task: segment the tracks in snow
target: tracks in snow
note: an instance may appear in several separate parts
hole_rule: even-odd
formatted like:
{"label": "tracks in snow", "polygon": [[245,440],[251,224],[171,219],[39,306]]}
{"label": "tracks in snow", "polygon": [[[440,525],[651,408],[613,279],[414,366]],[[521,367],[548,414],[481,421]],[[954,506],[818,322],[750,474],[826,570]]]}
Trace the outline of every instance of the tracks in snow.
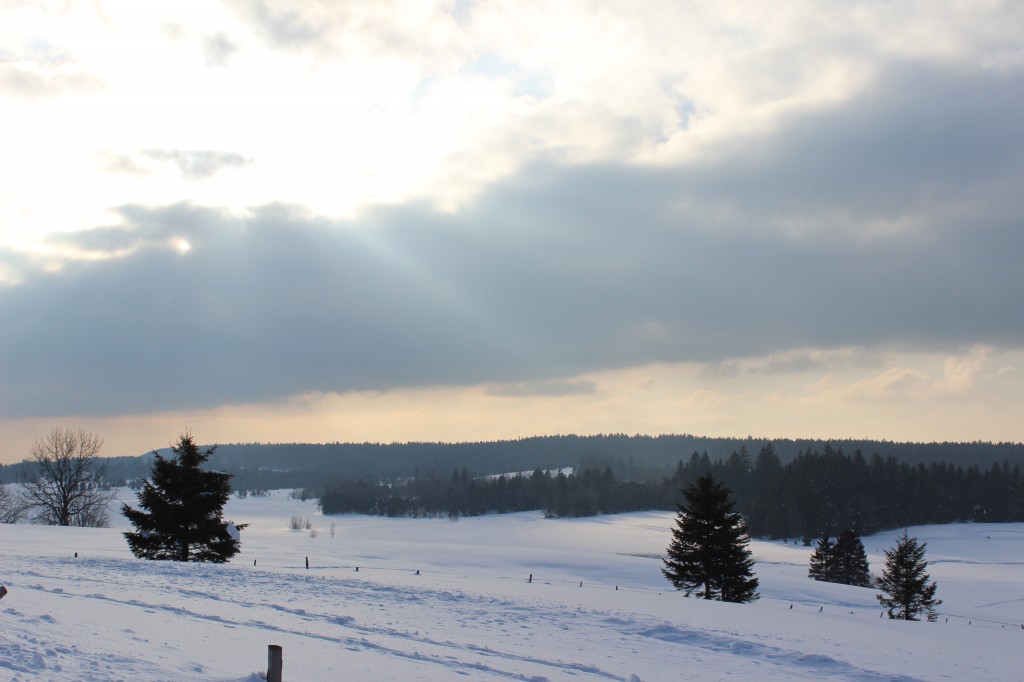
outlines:
{"label": "tracks in snow", "polygon": [[[81,560],[19,557],[19,589],[41,590],[68,600],[88,600],[153,614],[165,619],[183,619],[216,627],[264,633],[410,661],[429,666],[441,666],[454,674],[488,678],[538,681],[554,679],[629,680],[632,671],[621,669],[621,662],[637,656],[676,661],[695,654],[722,657],[722,668],[729,668],[729,660],[746,665],[766,666],[765,675],[774,679],[818,679],[823,669],[834,679],[911,682],[913,678],[880,674],[836,659],[757,642],[740,636],[676,622],[668,623],[628,613],[427,587],[399,587],[361,579],[274,572],[235,566],[128,561],[109,559]],[[587,632],[597,631],[617,649],[614,656],[588,649]],[[119,586],[122,581],[132,584],[132,594]]]}

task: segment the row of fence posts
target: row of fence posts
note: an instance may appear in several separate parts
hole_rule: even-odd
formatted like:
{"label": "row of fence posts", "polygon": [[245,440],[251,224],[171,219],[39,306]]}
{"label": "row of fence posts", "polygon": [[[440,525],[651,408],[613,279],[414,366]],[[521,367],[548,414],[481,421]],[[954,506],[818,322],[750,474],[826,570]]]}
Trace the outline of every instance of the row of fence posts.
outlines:
{"label": "row of fence posts", "polygon": [[[282,682],[283,666],[283,648],[279,645],[268,645],[268,659],[267,682]],[[534,574],[530,573],[527,582],[532,584]],[[306,568],[309,569],[309,560],[306,556]],[[823,612],[823,606],[819,606],[819,612]],[[793,605],[789,604],[789,609],[793,610]],[[415,574],[419,575],[421,571],[417,570]],[[354,571],[359,572],[358,565]],[[584,586],[580,580],[579,587]],[[884,610],[879,617],[882,618],[884,614]],[[948,616],[944,621],[948,624]],[[1021,624],[1021,628],[1024,629],[1024,624]],[[614,590],[618,590],[617,584]],[[973,623],[969,620],[969,626]]]}

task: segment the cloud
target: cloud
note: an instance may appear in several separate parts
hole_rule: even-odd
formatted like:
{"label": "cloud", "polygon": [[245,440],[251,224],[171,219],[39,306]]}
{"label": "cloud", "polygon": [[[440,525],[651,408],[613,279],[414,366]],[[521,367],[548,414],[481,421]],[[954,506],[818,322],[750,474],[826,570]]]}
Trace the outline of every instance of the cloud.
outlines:
{"label": "cloud", "polygon": [[100,154],[100,159],[102,163],[103,171],[113,173],[123,173],[139,177],[143,177],[149,175],[151,171],[141,165],[129,155],[107,152]]}
{"label": "cloud", "polygon": [[113,254],[127,251],[138,245],[143,238],[137,231],[128,226],[118,225],[64,233],[57,233],[50,236],[49,243],[62,247],[68,247],[72,250]]}
{"label": "cloud", "polygon": [[24,274],[30,270],[31,265],[29,259],[23,254],[7,248],[0,247],[0,288],[20,284],[23,280]]}
{"label": "cloud", "polygon": [[[0,366],[5,415],[104,414],[264,401],[309,392],[383,391],[405,387],[495,384],[523,393],[587,388],[571,379],[585,373],[666,362],[721,363],[752,356],[786,357],[792,349],[909,348],[950,353],[974,344],[995,348],[1024,346],[1022,257],[1024,85],[1015,73],[961,74],[918,64],[894,70],[864,99],[787,117],[782,128],[728,140],[712,155],[684,164],[653,166],[616,163],[569,164],[541,158],[492,186],[454,213],[416,202],[377,207],[349,220],[323,218],[296,206],[270,205],[243,214],[188,204],[120,207],[121,224],[59,239],[87,248],[117,251],[115,259],[68,263],[58,272],[27,272],[18,285],[0,286],[0,319],[6,320],[0,356],[19,360]],[[884,388],[911,386],[920,376],[890,373],[875,383]],[[169,151],[153,157],[191,165],[195,158]],[[178,238],[193,246],[184,256],[166,247]],[[974,370],[953,366],[949,381],[960,381]]]}
{"label": "cloud", "polygon": [[68,93],[97,91],[104,88],[102,81],[94,75],[80,69],[43,70],[30,65],[23,65],[8,63],[0,63],[0,92],[26,99],[38,99],[58,96]]}
{"label": "cloud", "polygon": [[969,354],[965,356],[951,356],[945,360],[943,380],[939,385],[942,392],[948,394],[962,394],[974,387],[982,370],[991,354],[990,348],[976,348]]}
{"label": "cloud", "polygon": [[153,162],[173,164],[181,174],[182,179],[189,181],[198,181],[208,179],[225,169],[240,168],[253,164],[253,160],[237,153],[205,150],[148,149],[139,153],[138,157],[130,155],[111,152],[104,152],[99,155],[104,171],[110,173],[120,173],[143,177],[153,173],[153,169],[137,157]]}
{"label": "cloud", "polygon": [[254,161],[237,153],[202,150],[192,150],[186,151],[178,150],[152,149],[141,152],[143,156],[153,160],[170,162],[177,166],[182,175],[183,179],[196,181],[212,177],[222,170],[229,168],[239,168],[249,165]]}
{"label": "cloud", "polygon": [[707,379],[778,375],[798,372],[861,369],[878,367],[881,360],[875,353],[870,353],[860,346],[855,348],[831,348],[827,349],[801,348],[790,349],[764,356],[730,359],[720,363],[706,365],[702,369],[702,373]]}
{"label": "cloud", "polygon": [[204,37],[202,41],[202,45],[205,56],[205,62],[208,67],[212,68],[224,66],[228,63],[229,59],[238,51],[238,47],[224,32],[217,32]]}
{"label": "cloud", "polygon": [[[982,376],[982,371],[993,356],[993,349],[977,346],[955,354],[945,356],[923,366],[910,366],[899,361],[876,374],[856,379],[841,379],[828,373],[810,387],[811,401],[906,401],[917,402],[941,400],[980,399],[974,393],[978,388],[980,379],[986,379],[985,391],[994,391],[1004,395],[1004,389],[998,386],[998,382],[989,380]],[[902,358],[902,362],[906,363],[909,358]]]}
{"label": "cloud", "polygon": [[330,18],[345,17],[345,12],[331,12],[321,3],[309,3],[305,7],[289,6],[285,3],[272,0],[238,0],[229,4],[267,39],[275,44],[288,47],[306,47],[324,41],[329,35]]}
{"label": "cloud", "polygon": [[524,382],[494,386],[487,390],[487,395],[499,397],[555,397],[579,395],[587,395],[595,393],[597,386],[596,382],[581,380],[556,381],[548,380]]}
{"label": "cloud", "polygon": [[228,5],[257,35],[272,46],[290,50],[311,52],[319,58],[353,54],[365,51],[381,54],[415,54],[430,59],[430,52],[435,51],[434,59],[446,48],[451,49],[458,41],[456,20],[445,3],[428,3],[411,7],[406,4],[386,1],[346,3],[342,5],[328,0],[315,0],[298,4],[282,0],[229,0]]}
{"label": "cloud", "polygon": [[25,100],[36,100],[59,96],[70,93],[86,93],[105,89],[104,81],[78,64],[70,52],[43,37],[16,32],[7,33],[0,28],[0,92]]}
{"label": "cloud", "polygon": [[924,398],[928,393],[933,392],[934,384],[931,378],[925,373],[913,368],[898,367],[887,369],[879,375],[844,384],[835,381],[829,376],[823,377],[811,390],[816,394],[812,401],[827,400],[835,401],[864,400],[868,401],[917,399]]}
{"label": "cloud", "polygon": [[163,37],[173,42],[196,40],[203,54],[205,66],[209,69],[224,67],[228,65],[232,57],[240,51],[240,47],[226,32],[218,30],[195,36],[188,26],[182,23],[174,21],[168,21],[161,25],[160,32]]}

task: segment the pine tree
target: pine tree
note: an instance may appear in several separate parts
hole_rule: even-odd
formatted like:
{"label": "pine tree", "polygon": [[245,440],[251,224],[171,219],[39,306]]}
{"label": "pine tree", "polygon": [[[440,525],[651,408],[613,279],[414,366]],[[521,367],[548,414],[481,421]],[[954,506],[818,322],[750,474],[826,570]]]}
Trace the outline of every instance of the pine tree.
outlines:
{"label": "pine tree", "polygon": [[733,602],[751,602],[758,599],[758,581],[752,572],[753,562],[748,546],[747,529],[741,514],[734,512],[729,490],[717,482],[709,475],[704,475],[683,492],[686,504],[677,506],[676,527],[672,529],[672,537],[662,571],[665,577],[678,589],[686,591],[687,596],[700,588],[702,598]]}
{"label": "pine tree", "polygon": [[168,459],[154,452],[155,457],[151,470],[151,480],[145,481],[138,495],[140,509],[133,509],[126,504],[122,505],[122,513],[137,530],[123,533],[135,557],[148,559],[224,563],[240,551],[237,534],[245,525],[225,522],[222,517],[223,506],[230,497],[230,474],[200,469],[214,451],[216,446],[200,450],[189,433],[180,436],[179,443],[171,448],[176,457]]}
{"label": "pine tree", "polygon": [[854,531],[847,529],[839,537],[834,546],[834,563],[831,573],[833,582],[863,587],[871,587],[872,583],[869,569],[869,565],[863,544],[859,537]]}
{"label": "pine tree", "polygon": [[905,530],[894,548],[885,551],[886,565],[876,586],[883,592],[876,596],[880,604],[887,608],[890,619],[915,620],[922,612],[930,622],[936,619],[935,607],[943,602],[934,598],[938,584],[930,581],[930,577],[925,571],[927,563],[924,559],[926,543],[919,543],[916,538],[910,538]]}
{"label": "pine tree", "polygon": [[822,536],[818,541],[811,556],[809,565],[808,576],[813,579],[818,581],[833,582],[833,575],[835,563],[835,543],[827,536]]}
{"label": "pine tree", "polygon": [[872,585],[869,570],[869,566],[863,544],[857,534],[851,530],[845,530],[835,542],[825,535],[819,539],[811,556],[808,574],[811,578],[820,581],[867,587]]}

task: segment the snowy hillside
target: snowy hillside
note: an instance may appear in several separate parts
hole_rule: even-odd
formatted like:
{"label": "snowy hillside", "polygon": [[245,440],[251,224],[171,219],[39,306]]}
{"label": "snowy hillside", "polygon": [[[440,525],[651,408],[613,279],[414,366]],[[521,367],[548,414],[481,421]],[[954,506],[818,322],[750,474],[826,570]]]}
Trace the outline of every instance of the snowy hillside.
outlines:
{"label": "snowy hillside", "polygon": [[[752,605],[708,603],[669,590],[656,557],[667,546],[671,513],[644,513],[573,520],[546,520],[536,513],[445,520],[320,517],[313,505],[277,492],[268,498],[232,499],[226,516],[252,525],[243,533],[243,552],[228,565],[179,564],[134,560],[120,534],[125,522],[117,516],[111,529],[73,529],[0,525],[0,579],[12,592],[0,602],[0,680],[257,680],[266,666],[267,644],[284,646],[284,680],[694,680],[1018,680],[1024,665],[1024,524],[935,526],[910,529],[927,544],[931,571],[944,601],[937,624],[880,620],[873,590],[817,583],[805,578],[809,549],[780,543],[753,543],[763,599]],[[897,531],[863,539],[875,574]],[[317,535],[288,529],[292,515],[312,519]]]}

